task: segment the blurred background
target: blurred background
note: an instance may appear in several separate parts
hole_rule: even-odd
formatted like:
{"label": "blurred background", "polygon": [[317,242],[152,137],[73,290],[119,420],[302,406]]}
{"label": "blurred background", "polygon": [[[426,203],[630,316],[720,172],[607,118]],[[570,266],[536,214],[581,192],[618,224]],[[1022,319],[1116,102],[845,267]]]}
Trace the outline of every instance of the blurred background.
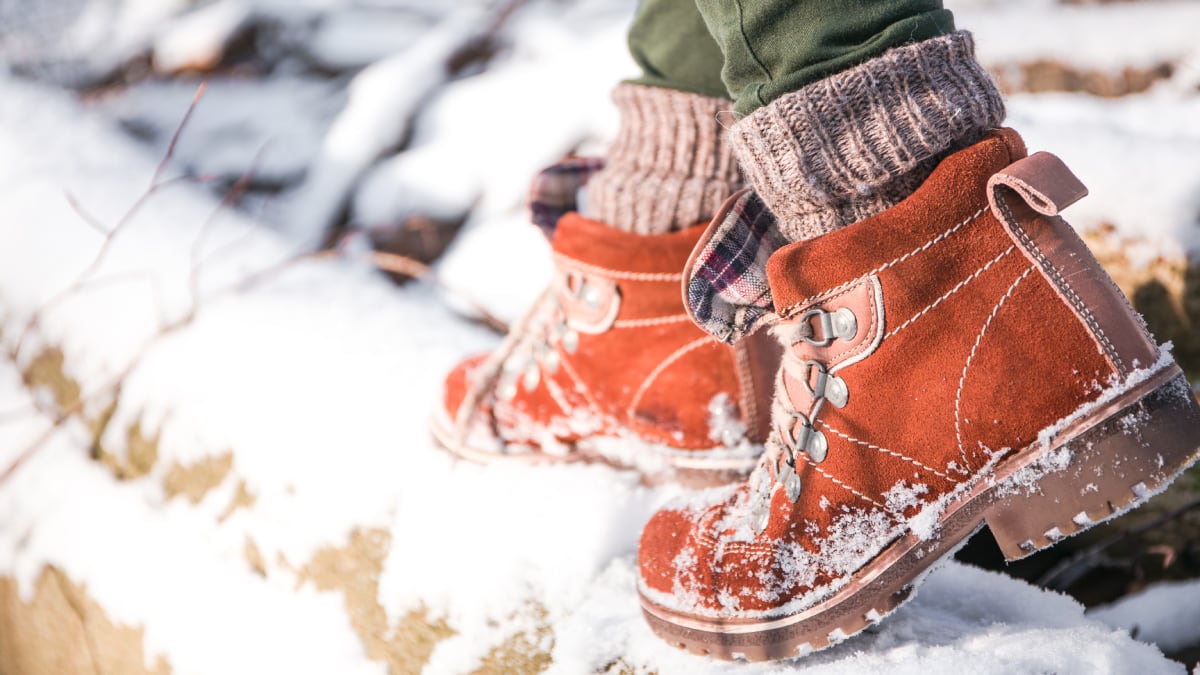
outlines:
{"label": "blurred background", "polygon": [[[116,482],[155,478],[149,510],[179,508],[175,497],[192,489],[199,505],[219,486],[228,491],[218,512],[244,492],[265,500],[278,487],[281,505],[305,498],[302,478],[275,485],[251,468],[255,441],[211,431],[221,416],[187,419],[187,399],[168,386],[140,381],[120,391],[143,364],[113,365],[142,348],[128,346],[186,320],[217,282],[165,281],[158,322],[95,308],[135,302],[100,292],[51,321],[45,308],[96,253],[94,237],[61,259],[78,231],[40,226],[24,196],[47,187],[22,183],[31,174],[71,190],[75,226],[91,206],[110,225],[141,196],[148,176],[186,184],[203,207],[175,204],[150,213],[157,221],[200,220],[216,204],[225,223],[171,235],[194,264],[198,238],[205,257],[232,259],[264,245],[263,262],[325,250],[350,259],[353,274],[380,283],[377,266],[420,307],[435,306],[460,327],[415,388],[431,390],[439,372],[468,348],[488,348],[498,327],[521,314],[550,272],[546,245],[523,211],[528,180],[541,168],[568,154],[602,154],[617,122],[608,98],[612,85],[635,72],[622,43],[634,0],[510,0],[443,2],[389,0],[0,0],[0,174],[8,180],[0,236],[2,338],[13,370],[15,411],[29,407],[53,422],[0,433],[3,481],[18,481],[32,441],[74,419],[76,444],[110,469]],[[1195,382],[1200,374],[1200,1],[946,0],[960,27],[975,31],[979,54],[1008,97],[1009,119],[1032,147],[1060,154],[1089,187],[1092,195],[1067,213],[1160,339],[1168,342]],[[1164,628],[1120,603],[1153,586],[1200,579],[1200,473],[1193,471],[1148,507],[1015,565],[1005,566],[985,530],[958,554],[959,559],[1068,594],[1184,664],[1200,662],[1200,616],[1173,615]],[[63,559],[95,550],[65,543],[59,553],[22,558],[20,540],[45,524],[25,492],[0,486],[13,516],[0,525],[0,675],[77,671],[65,655],[82,643],[96,672],[165,672],[170,640],[159,638],[161,660],[144,659],[141,633],[122,631],[85,589],[103,572],[66,573]],[[395,644],[396,634],[435,643],[451,632],[445,623],[415,619],[406,630],[382,614],[378,587],[353,589],[357,575],[378,575],[392,550],[387,528],[358,530],[310,580],[318,588],[344,591],[350,620],[371,660],[393,672],[417,672],[430,650]],[[238,526],[235,557],[254,561],[260,576],[301,582],[287,545],[256,542],[252,554],[239,544],[244,533],[268,541],[269,520]],[[548,664],[536,629],[486,667],[537,671]],[[172,452],[200,472],[179,477],[175,494],[165,486]],[[390,377],[407,365],[382,357],[386,346],[349,344],[344,350],[367,349]],[[333,335],[300,360],[347,359]],[[397,507],[383,497],[346,519],[357,524],[363,513],[394,515]],[[165,441],[172,423],[209,430]],[[44,569],[60,570],[59,591],[43,591]],[[367,453],[347,470],[370,471],[380,455]],[[347,377],[336,397],[350,397],[360,381]],[[237,459],[211,464],[223,444]],[[138,451],[149,446],[154,455],[139,469]],[[158,365],[161,379],[177,377],[172,365]],[[129,258],[160,255],[153,244]],[[335,320],[352,323],[374,306]],[[172,400],[169,413],[146,402]],[[95,321],[122,327],[91,332]],[[0,425],[29,422],[0,414]],[[125,625],[149,620],[134,610]],[[86,118],[88,133],[67,131]],[[399,338],[394,350],[419,349]],[[197,347],[200,361],[218,356]]]}

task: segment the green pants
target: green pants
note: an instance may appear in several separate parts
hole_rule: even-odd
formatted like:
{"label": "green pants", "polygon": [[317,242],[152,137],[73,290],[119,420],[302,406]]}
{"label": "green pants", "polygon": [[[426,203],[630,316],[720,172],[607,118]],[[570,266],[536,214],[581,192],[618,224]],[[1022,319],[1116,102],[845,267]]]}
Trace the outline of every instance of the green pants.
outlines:
{"label": "green pants", "polygon": [[733,98],[735,115],[743,116],[787,93],[856,65],[897,46],[946,34],[954,31],[953,15],[937,0],[642,0],[629,33],[629,50],[644,73],[634,83],[677,89],[712,97]]}

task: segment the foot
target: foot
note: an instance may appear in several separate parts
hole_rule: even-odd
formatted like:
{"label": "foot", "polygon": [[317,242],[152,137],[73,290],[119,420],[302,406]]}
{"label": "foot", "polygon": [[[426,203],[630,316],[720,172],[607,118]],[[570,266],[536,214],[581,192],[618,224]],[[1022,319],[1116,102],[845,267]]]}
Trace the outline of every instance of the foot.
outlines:
{"label": "foot", "polygon": [[553,233],[555,280],[495,353],[462,362],[447,378],[442,407],[432,423],[436,439],[453,454],[479,462],[510,461],[535,462],[599,461],[639,469],[655,480],[673,478],[696,484],[721,483],[743,478],[756,463],[770,422],[765,406],[779,348],[767,343],[765,354],[757,344],[725,345],[694,326],[685,312],[680,291],[683,268],[704,227],[698,226],[663,235],[633,235],[571,212],[560,219]]}
{"label": "foot", "polygon": [[[1028,158],[1016,132],[1002,130],[945,159],[913,196],[880,214],[828,235],[777,250],[767,266],[775,313],[770,331],[786,349],[778,375],[767,452],[747,482],[670,505],[652,518],[641,535],[639,589],[644,613],[654,631],[672,644],[723,658],[779,659],[825,648],[878,622],[910,597],[921,578],[986,522],[1008,559],[1018,559],[1143,503],[1198,458],[1200,411],[1183,374],[1147,334],[1139,318],[1058,212],[1086,192],[1057,158],[1042,152]],[[746,213],[751,194],[732,199],[714,223]]]}

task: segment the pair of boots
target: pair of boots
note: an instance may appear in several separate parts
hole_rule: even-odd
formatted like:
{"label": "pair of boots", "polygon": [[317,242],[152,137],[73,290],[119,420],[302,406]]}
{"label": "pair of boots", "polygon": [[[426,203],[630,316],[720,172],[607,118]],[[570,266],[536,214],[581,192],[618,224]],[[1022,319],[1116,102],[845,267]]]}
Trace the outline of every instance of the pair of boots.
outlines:
{"label": "pair of boots", "polygon": [[[1059,213],[1087,191],[1053,154],[1028,154],[1016,131],[993,128],[963,148],[937,159],[912,193],[885,209],[819,236],[787,244],[778,200],[768,209],[755,191],[734,192],[720,207],[706,205],[705,187],[653,184],[660,195],[690,194],[712,220],[665,234],[633,234],[573,211],[572,196],[601,165],[576,159],[543,176],[534,216],[552,230],[556,280],[495,353],[467,361],[449,375],[434,435],[452,453],[481,462],[599,461],[643,471],[649,480],[681,480],[693,485],[729,484],[666,506],[644,526],[639,551],[639,593],[646,621],[671,644],[723,658],[776,659],[824,648],[861,631],[901,606],[926,572],[986,523],[1009,560],[1021,558],[1145,502],[1199,457],[1200,412],[1187,380]],[[771,167],[750,166],[742,167],[760,192],[770,192]],[[588,199],[606,199],[603,182],[588,191]]]}

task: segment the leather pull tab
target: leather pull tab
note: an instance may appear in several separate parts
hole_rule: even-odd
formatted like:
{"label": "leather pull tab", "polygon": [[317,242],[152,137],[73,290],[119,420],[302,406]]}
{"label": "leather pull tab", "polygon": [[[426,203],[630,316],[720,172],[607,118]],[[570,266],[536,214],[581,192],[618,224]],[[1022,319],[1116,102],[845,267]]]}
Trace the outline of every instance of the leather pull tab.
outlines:
{"label": "leather pull tab", "polygon": [[990,178],[988,184],[989,203],[998,220],[1005,221],[998,195],[999,188],[1005,187],[1015,192],[1034,210],[1046,216],[1054,216],[1089,193],[1087,189],[1058,156],[1046,152],[1038,152],[1010,165]]}

